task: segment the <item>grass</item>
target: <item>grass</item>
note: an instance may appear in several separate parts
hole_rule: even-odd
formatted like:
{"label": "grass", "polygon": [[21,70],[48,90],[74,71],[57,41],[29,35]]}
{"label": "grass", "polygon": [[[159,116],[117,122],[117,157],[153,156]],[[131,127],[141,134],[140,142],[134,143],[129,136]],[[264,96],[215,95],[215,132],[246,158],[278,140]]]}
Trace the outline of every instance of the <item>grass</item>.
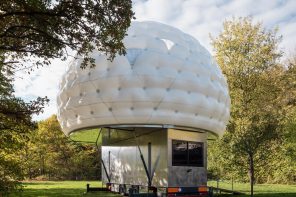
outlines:
{"label": "grass", "polygon": [[100,143],[102,139],[102,135],[100,135],[100,131],[97,129],[87,129],[89,130],[84,130],[79,132],[75,132],[70,134],[70,139],[77,142],[84,143],[88,144],[89,143],[91,144],[96,143],[97,138],[99,137],[98,142],[99,143]]}
{"label": "grass", "polygon": [[[59,196],[66,197],[82,196],[89,197],[95,196],[104,197],[117,197],[121,196],[116,194],[105,192],[100,192],[86,193],[86,184],[89,183],[93,187],[100,187],[102,186],[101,182],[97,181],[36,181],[32,182],[24,182],[24,191],[20,193],[16,193],[9,196],[34,197],[55,197]],[[255,185],[254,189],[256,197],[296,197],[296,185],[289,185],[263,184],[261,185]],[[249,184],[239,183],[234,183],[234,190],[242,192],[248,194],[249,188]],[[219,182],[219,187],[231,190],[231,182]],[[218,182],[213,181],[209,181],[208,185],[216,187]],[[230,195],[221,194],[217,196],[232,196]],[[241,195],[237,197],[246,197],[250,195]]]}
{"label": "grass", "polygon": [[121,196],[116,194],[105,192],[90,192],[86,194],[86,184],[89,183],[91,187],[102,187],[102,186],[101,182],[97,181],[33,181],[31,182],[25,182],[23,183],[24,187],[24,191],[23,192],[11,194],[10,196],[33,197],[72,197],[81,196],[90,197],[94,196],[105,197],[117,197]]}
{"label": "grass", "polygon": [[[296,197],[296,185],[291,185],[271,184],[258,184],[254,186],[254,192],[256,197]],[[233,185],[233,189],[234,191],[238,191],[247,194],[245,195],[241,195],[238,197],[244,197],[249,196],[250,186],[248,183],[234,183]],[[221,181],[223,182],[219,182],[219,188],[223,188],[225,189],[232,190],[232,186],[231,182]],[[215,181],[210,181],[209,180],[208,185],[209,186],[217,187],[217,182]],[[219,195],[222,196],[226,196],[224,195]]]}

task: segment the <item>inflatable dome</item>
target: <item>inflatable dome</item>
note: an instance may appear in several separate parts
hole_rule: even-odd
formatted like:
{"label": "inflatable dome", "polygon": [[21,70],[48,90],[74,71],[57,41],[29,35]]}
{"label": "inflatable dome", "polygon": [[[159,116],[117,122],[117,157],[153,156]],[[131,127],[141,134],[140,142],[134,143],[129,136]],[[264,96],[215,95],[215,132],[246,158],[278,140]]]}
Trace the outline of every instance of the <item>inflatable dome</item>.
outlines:
{"label": "inflatable dome", "polygon": [[61,125],[63,132],[67,135],[86,129],[116,126],[186,128],[191,130],[211,132],[217,135],[222,135],[228,122],[230,111],[230,101],[226,79],[208,51],[193,37],[171,26],[155,22],[133,22],[130,27],[124,40],[126,55],[118,56],[112,61],[107,60],[107,56],[96,50],[91,55],[95,60],[96,68],[81,69],[80,65],[82,60],[78,58],[73,61],[61,80],[57,99],[58,109],[58,119]]}

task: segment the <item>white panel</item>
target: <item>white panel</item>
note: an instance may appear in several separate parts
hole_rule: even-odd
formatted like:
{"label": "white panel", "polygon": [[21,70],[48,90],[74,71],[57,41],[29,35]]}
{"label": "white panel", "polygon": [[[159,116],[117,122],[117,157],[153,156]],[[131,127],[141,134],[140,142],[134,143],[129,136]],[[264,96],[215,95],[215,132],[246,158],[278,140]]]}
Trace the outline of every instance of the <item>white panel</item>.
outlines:
{"label": "white panel", "polygon": [[124,40],[127,56],[117,56],[112,62],[108,61],[106,56],[100,52],[93,51],[92,56],[95,60],[96,68],[80,69],[81,58],[74,59],[61,81],[59,94],[57,98],[58,108],[58,118],[65,134],[88,127],[111,125],[116,124],[149,124],[172,125],[204,129],[222,135],[229,119],[230,107],[230,100],[226,81],[220,69],[207,50],[203,47],[193,37],[174,28],[160,23],[152,22],[133,22]]}

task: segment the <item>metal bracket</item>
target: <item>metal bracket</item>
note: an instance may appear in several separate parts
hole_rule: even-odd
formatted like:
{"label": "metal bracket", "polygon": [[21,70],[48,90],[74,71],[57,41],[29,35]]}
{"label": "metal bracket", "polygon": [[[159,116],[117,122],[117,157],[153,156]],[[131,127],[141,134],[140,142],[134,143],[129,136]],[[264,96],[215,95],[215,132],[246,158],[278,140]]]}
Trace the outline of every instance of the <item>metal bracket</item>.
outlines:
{"label": "metal bracket", "polygon": [[101,160],[102,165],[103,163],[103,167],[107,177],[108,181],[109,184],[111,180],[110,181],[110,177],[108,173],[104,162],[102,158]]}

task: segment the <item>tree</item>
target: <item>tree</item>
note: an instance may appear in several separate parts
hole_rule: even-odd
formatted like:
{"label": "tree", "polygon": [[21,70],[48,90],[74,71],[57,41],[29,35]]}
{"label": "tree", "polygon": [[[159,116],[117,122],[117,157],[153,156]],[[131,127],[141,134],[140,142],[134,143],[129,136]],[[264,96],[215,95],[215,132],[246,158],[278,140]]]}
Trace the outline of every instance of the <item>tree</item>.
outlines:
{"label": "tree", "polygon": [[35,128],[35,124],[31,118],[32,114],[36,114],[41,113],[45,104],[48,100],[47,98],[38,98],[37,100],[27,103],[21,99],[14,96],[13,91],[14,93],[13,87],[11,83],[12,79],[9,74],[9,68],[4,69],[3,58],[0,52],[0,143],[0,192],[8,192],[13,189],[17,188],[18,182],[20,180],[23,178],[22,167],[21,161],[18,154],[24,146],[28,138],[28,134],[31,130]]}
{"label": "tree", "polygon": [[[255,164],[256,174],[256,183],[266,183],[295,184],[296,180],[295,173],[296,175],[296,166],[295,162],[296,158],[296,105],[295,101],[296,95],[296,79],[296,60],[295,55],[288,59],[288,61],[283,61],[281,66],[282,68],[272,75],[277,75],[278,81],[277,86],[282,89],[281,93],[277,102],[281,102],[283,112],[281,119],[282,119],[281,140],[278,139],[276,144],[270,145],[269,148],[270,155],[265,155],[264,160],[257,160]],[[247,180],[243,169],[238,161],[234,162],[234,155],[229,153],[229,147],[224,138],[218,140],[209,142],[208,151],[208,167],[209,177],[216,178],[230,179],[233,178],[242,181]]]}
{"label": "tree", "polygon": [[275,163],[274,161],[275,170],[274,174],[276,179],[280,179],[286,183],[296,183],[296,162],[295,164],[296,158],[296,53],[292,57],[288,58],[282,79],[283,85],[283,90],[284,94],[282,94],[283,98],[285,112],[284,125],[283,142],[283,146],[279,152],[279,158]]}
{"label": "tree", "polygon": [[253,187],[255,180],[255,168],[256,164],[264,163],[266,157],[270,155],[271,148],[280,138],[282,104],[279,100],[279,95],[282,93],[279,85],[279,81],[282,70],[278,63],[282,53],[278,49],[278,45],[281,39],[276,33],[276,30],[267,30],[263,28],[261,23],[253,24],[252,19],[248,17],[231,20],[224,22],[224,29],[217,38],[212,38],[212,42],[215,52],[215,57],[223,72],[227,76],[232,105],[230,122],[227,127],[227,131],[223,138],[224,144],[232,155],[229,159],[232,159],[234,165],[248,169],[250,179],[251,191],[251,196],[253,196]]}
{"label": "tree", "polygon": [[[118,0],[57,0],[13,0],[9,1],[2,1],[0,4],[0,52],[4,53],[7,60],[5,64],[12,64],[16,67],[16,63],[27,61],[34,61],[37,65],[49,64],[51,58],[67,58],[67,48],[77,51],[78,55],[83,57],[83,62],[82,67],[86,67],[89,63],[94,67],[94,59],[89,57],[89,53],[96,49],[110,55],[110,59],[113,59],[116,53],[125,54],[125,49],[122,40],[124,37],[134,14],[131,9],[132,5],[131,0],[122,1]],[[36,58],[42,58],[37,61]]]}
{"label": "tree", "polygon": [[80,180],[84,179],[91,180],[98,180],[100,173],[99,160],[98,153],[94,146],[77,144],[72,141],[67,137],[63,133],[57,120],[56,114],[51,116],[51,117],[38,123],[38,129],[30,134],[29,140],[22,152],[23,163],[25,167],[24,171],[27,178],[40,178],[50,180]]}
{"label": "tree", "polygon": [[34,129],[36,125],[31,119],[32,115],[42,112],[44,105],[48,102],[48,98],[38,98],[34,101],[27,103],[21,99],[14,96],[12,84],[13,79],[12,76],[15,71],[20,69],[29,68],[33,69],[35,65],[40,66],[49,64],[52,58],[58,58],[65,59],[68,55],[68,49],[73,50],[77,52],[77,57],[83,58],[82,67],[86,67],[87,65],[94,66],[94,59],[88,56],[95,49],[107,53],[112,61],[116,54],[125,54],[125,49],[122,40],[134,14],[131,9],[132,2],[129,0],[124,1],[118,0],[12,0],[10,1],[1,1],[0,6],[0,139],[1,143],[0,148],[0,191],[7,191],[15,186],[15,181],[20,180],[23,174],[19,160],[14,154],[22,149],[28,138],[30,131]]}

